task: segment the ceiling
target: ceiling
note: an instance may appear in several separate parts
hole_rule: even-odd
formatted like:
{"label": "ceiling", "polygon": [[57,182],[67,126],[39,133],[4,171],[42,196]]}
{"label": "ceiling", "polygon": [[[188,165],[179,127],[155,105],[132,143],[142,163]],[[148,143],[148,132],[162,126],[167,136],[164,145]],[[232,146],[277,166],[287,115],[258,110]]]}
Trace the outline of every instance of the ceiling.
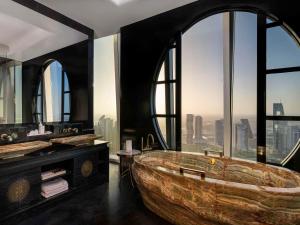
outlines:
{"label": "ceiling", "polygon": [[8,48],[0,48],[0,57],[6,57],[20,61],[25,61],[45,54],[79,42],[88,38],[87,36],[75,30],[38,13],[17,3],[10,0],[0,0],[0,46],[8,46]]}
{"label": "ceiling", "polygon": [[181,6],[196,1],[194,0],[35,0],[83,24],[95,31],[95,37],[102,37],[117,33],[121,27],[144,19],[161,13]]}

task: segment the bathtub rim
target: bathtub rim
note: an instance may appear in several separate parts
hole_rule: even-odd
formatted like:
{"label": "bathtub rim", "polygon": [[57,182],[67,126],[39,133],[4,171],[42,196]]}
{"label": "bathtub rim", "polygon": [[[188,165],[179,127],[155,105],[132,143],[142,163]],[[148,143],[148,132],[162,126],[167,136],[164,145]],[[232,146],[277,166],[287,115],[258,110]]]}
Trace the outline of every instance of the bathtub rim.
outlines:
{"label": "bathtub rim", "polygon": [[[248,184],[230,181],[221,180],[221,179],[210,178],[206,177],[205,180],[201,180],[200,176],[194,175],[190,175],[180,174],[179,170],[174,172],[176,173],[171,173],[166,171],[160,170],[157,167],[147,164],[141,162],[141,159],[147,155],[154,153],[162,153],[183,154],[196,155],[185,152],[166,151],[166,150],[161,151],[159,150],[150,152],[144,153],[140,155],[134,157],[133,169],[136,163],[141,166],[150,168],[153,170],[158,171],[165,174],[171,174],[178,177],[183,177],[186,179],[190,179],[197,180],[200,182],[206,182],[212,185],[216,185],[221,186],[228,188],[237,188],[245,190],[264,191],[270,194],[293,195],[300,196],[300,183],[298,187],[286,187],[288,188],[280,187],[273,187],[262,185]],[[290,170],[286,168],[283,168],[272,165],[265,164],[257,162],[246,160],[248,162],[254,164],[259,164],[265,167],[269,167],[274,168],[292,173],[300,178],[300,174],[298,172]],[[240,161],[240,160],[234,159],[227,157],[222,157],[222,158],[210,155],[210,157],[217,159],[224,159],[236,161]],[[195,154],[201,156],[206,156],[203,154]],[[242,160],[244,162],[246,161]]]}

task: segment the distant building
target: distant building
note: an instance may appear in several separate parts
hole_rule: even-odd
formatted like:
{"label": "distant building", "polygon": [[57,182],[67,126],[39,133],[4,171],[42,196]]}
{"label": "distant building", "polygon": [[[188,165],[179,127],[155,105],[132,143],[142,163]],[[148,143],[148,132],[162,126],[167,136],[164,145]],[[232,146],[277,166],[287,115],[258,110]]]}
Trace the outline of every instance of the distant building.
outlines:
{"label": "distant building", "polygon": [[[273,121],[273,138],[274,150],[281,154],[285,154],[289,149],[288,148],[288,138],[289,128],[287,122],[288,121]],[[276,116],[284,116],[284,108],[282,103],[273,103],[273,115]]]}
{"label": "distant building", "polygon": [[220,146],[224,146],[224,120],[222,119],[218,120],[216,120],[215,123],[215,143]]}
{"label": "distant building", "polygon": [[187,131],[186,142],[188,144],[193,144],[194,128],[193,129],[194,115],[192,114],[187,114],[186,119],[186,133]]}
{"label": "distant building", "polygon": [[273,115],[276,116],[282,116],[284,115],[284,111],[283,104],[281,103],[273,103]]}
{"label": "distant building", "polygon": [[119,145],[119,136],[117,124],[117,121],[115,121],[111,118],[107,117],[104,115],[99,118],[97,123],[94,126],[95,132],[97,135],[101,135],[103,140],[108,141],[109,141],[110,153],[111,154],[116,154],[117,150],[118,152],[120,148]]}
{"label": "distant building", "polygon": [[203,120],[201,116],[196,116],[195,119],[195,134],[194,143],[197,144],[201,143],[202,139],[203,132],[202,134],[203,126]]}
{"label": "distant building", "polygon": [[300,127],[298,126],[291,126],[290,129],[290,134],[287,136],[289,137],[288,144],[288,149],[290,149],[291,150],[296,144],[300,138]]}
{"label": "distant building", "polygon": [[236,128],[235,133],[236,137],[235,138],[235,144],[236,150],[241,150],[241,151],[245,150],[249,150],[249,139],[253,139],[253,135],[250,124],[248,119],[242,119],[240,120],[241,122],[237,124],[236,123],[235,130]]}

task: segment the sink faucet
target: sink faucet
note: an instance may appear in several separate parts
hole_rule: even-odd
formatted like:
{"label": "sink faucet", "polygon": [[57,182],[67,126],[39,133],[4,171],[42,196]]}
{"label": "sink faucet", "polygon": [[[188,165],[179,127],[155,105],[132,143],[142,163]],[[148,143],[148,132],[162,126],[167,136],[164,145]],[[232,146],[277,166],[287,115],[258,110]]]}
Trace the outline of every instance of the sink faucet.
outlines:
{"label": "sink faucet", "polygon": [[1,133],[0,139],[4,141],[4,140],[8,140],[6,141],[11,142],[19,136],[15,133],[13,133],[10,135],[3,133],[2,135]]}
{"label": "sink faucet", "polygon": [[[152,134],[148,134],[147,139],[147,143],[146,148],[152,149],[151,145],[153,144],[154,144],[154,136]],[[150,146],[149,140],[150,137],[152,141],[152,142]]]}
{"label": "sink faucet", "polygon": [[63,133],[78,133],[79,132],[78,128],[64,128],[63,131]]}
{"label": "sink faucet", "polygon": [[[142,152],[144,150],[152,150],[152,146],[151,145],[154,144],[154,136],[152,134],[148,134],[147,137],[146,147],[144,149],[144,139],[142,136],[141,141],[141,148]],[[150,138],[151,138],[151,142],[152,141],[150,145]]]}

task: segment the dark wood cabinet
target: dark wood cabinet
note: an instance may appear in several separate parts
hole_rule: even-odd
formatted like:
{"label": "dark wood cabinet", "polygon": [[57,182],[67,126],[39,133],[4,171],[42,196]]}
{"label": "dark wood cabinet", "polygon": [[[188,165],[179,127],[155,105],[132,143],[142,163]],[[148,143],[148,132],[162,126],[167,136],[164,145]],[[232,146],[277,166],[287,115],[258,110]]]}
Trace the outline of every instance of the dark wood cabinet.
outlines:
{"label": "dark wood cabinet", "polygon": [[[67,196],[70,196],[73,192],[83,190],[90,187],[92,185],[101,184],[108,182],[109,164],[109,150],[106,142],[99,144],[93,144],[89,146],[69,147],[64,150],[55,151],[48,155],[26,156],[19,159],[7,160],[0,161],[0,222],[18,213],[42,204],[46,204],[54,199],[58,200]],[[67,181],[69,186],[69,190],[56,196],[51,197],[47,199],[41,196],[41,184],[46,181],[41,180],[41,173],[50,170],[59,168],[65,170],[67,173],[60,176]]]}
{"label": "dark wood cabinet", "polygon": [[40,168],[35,168],[18,173],[13,175],[0,177],[0,213],[7,213],[12,210],[16,210],[39,200],[40,198],[40,182],[41,178],[40,174],[41,174]]}
{"label": "dark wood cabinet", "polygon": [[94,153],[86,154],[80,157],[75,158],[74,161],[74,175],[73,173],[74,181],[74,186],[80,186],[87,183],[99,173],[98,166],[97,167],[99,160],[98,155],[98,151]]}

